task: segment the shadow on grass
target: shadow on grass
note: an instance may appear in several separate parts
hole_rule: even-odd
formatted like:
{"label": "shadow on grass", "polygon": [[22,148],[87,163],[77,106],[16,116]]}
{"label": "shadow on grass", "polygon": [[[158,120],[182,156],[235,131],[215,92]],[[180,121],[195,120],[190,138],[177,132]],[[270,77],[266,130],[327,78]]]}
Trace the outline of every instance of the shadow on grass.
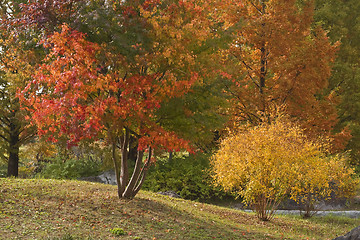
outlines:
{"label": "shadow on grass", "polygon": [[[157,201],[141,198],[136,198],[126,204],[131,205],[131,209],[141,209],[148,211],[149,215],[145,215],[142,217],[137,216],[135,220],[137,227],[141,228],[147,232],[153,232],[156,239],[239,239],[277,239],[270,236],[264,236],[258,233],[249,231],[246,229],[240,228],[236,223],[225,221],[219,216],[215,216],[204,209],[194,210],[192,212],[193,206],[186,207],[187,204],[194,204],[193,202],[178,200],[160,196],[159,199],[164,198],[164,201]],[[146,239],[150,239],[145,236],[142,236]],[[131,223],[134,224],[133,220]]]}
{"label": "shadow on grass", "polygon": [[[109,230],[117,227],[122,228],[128,233],[120,239],[154,239],[158,240],[177,239],[270,239],[304,239],[308,237],[318,239],[325,239],[318,236],[334,236],[339,233],[330,230],[338,224],[344,233],[347,229],[346,224],[349,228],[355,223],[350,220],[338,218],[325,218],[308,221],[292,218],[276,218],[272,221],[265,223],[256,219],[254,215],[238,211],[180,199],[174,199],[164,196],[146,192],[140,192],[135,199],[129,200],[118,199],[115,186],[71,181],[39,180],[35,181],[15,180],[0,180],[1,195],[0,210],[0,239],[13,239],[18,236],[22,239],[97,239],[119,239],[111,234]],[[329,226],[322,229],[323,225]],[[313,231],[310,227],[314,227]]]}

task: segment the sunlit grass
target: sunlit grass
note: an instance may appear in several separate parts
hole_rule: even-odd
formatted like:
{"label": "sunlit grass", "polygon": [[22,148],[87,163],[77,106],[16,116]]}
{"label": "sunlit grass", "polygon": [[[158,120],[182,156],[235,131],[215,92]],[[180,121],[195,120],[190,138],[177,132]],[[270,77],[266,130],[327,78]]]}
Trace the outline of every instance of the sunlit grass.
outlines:
{"label": "sunlit grass", "polygon": [[[0,239],[332,239],[349,231],[356,226],[359,220],[340,217],[318,217],[306,220],[299,217],[289,216],[277,216],[270,222],[259,221],[254,214],[196,202],[172,198],[148,192],[140,192],[134,200],[121,200],[117,198],[115,186],[94,183],[75,181],[43,180],[0,179]],[[120,237],[113,234],[110,230],[116,228],[122,228],[126,234]]]}

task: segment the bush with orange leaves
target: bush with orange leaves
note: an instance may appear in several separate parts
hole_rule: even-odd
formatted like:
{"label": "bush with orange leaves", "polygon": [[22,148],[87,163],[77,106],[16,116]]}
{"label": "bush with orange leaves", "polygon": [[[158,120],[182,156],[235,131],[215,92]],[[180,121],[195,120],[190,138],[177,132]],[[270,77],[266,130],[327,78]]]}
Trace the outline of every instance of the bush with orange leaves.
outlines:
{"label": "bush with orange leaves", "polygon": [[331,156],[327,150],[329,146],[323,138],[316,141],[309,139],[301,128],[291,122],[287,117],[281,116],[276,119],[270,124],[265,122],[255,127],[245,127],[229,134],[221,143],[219,150],[212,156],[213,175],[215,184],[222,186],[225,190],[234,192],[243,198],[245,203],[249,204],[261,220],[270,220],[280,202],[288,197],[304,205],[305,217],[310,217],[315,203],[321,199],[328,199],[333,192],[337,196],[350,197],[354,192],[359,181],[354,178],[354,171],[346,165],[347,158],[341,155]]}

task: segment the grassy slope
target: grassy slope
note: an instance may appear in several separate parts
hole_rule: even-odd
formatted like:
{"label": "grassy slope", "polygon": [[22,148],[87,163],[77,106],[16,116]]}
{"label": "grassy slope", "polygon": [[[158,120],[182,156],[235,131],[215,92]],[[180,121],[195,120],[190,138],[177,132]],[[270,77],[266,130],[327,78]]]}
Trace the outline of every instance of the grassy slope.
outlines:
{"label": "grassy slope", "polygon": [[[0,179],[0,239],[330,239],[344,234],[356,226],[359,220],[329,217],[304,220],[298,217],[276,217],[270,222],[263,222],[256,219],[255,215],[219,207],[179,199],[175,199],[147,192],[140,192],[134,200],[119,200],[116,195],[116,187],[107,185],[76,181],[38,180],[6,179]],[[116,237],[108,230],[116,227],[122,228],[127,232],[126,236]]]}

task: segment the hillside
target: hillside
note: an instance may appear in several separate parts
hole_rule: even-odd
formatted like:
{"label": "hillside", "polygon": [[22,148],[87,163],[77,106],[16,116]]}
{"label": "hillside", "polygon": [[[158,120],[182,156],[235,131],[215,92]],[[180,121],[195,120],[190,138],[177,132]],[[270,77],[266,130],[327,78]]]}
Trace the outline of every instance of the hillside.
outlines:
{"label": "hillside", "polygon": [[[305,220],[298,217],[291,217],[277,216],[272,222],[261,222],[253,214],[180,199],[175,199],[144,191],[140,192],[134,200],[119,200],[116,195],[116,186],[76,181],[7,179],[1,178],[0,183],[0,239],[159,239],[316,239],[330,239],[346,233],[356,226],[358,220],[354,219],[327,217]],[[125,230],[126,235],[117,237],[108,230],[119,227]]]}

